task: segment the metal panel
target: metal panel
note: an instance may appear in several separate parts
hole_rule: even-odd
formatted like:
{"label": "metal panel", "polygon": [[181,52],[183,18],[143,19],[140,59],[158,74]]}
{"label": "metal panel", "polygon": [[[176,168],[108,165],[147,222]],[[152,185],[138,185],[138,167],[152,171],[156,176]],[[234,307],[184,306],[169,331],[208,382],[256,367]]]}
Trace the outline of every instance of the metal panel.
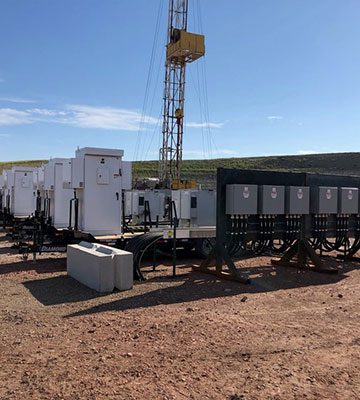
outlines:
{"label": "metal panel", "polygon": [[318,214],[337,214],[338,210],[337,206],[338,202],[338,189],[335,187],[327,187],[322,186],[318,187],[311,187],[311,212]]}
{"label": "metal panel", "polygon": [[[220,249],[226,244],[227,232],[229,228],[229,223],[228,218],[225,218],[226,214],[226,184],[242,184],[251,185],[249,184],[260,185],[265,184],[291,186],[306,186],[306,173],[292,173],[254,170],[238,169],[231,169],[217,168],[217,205],[216,214],[217,218],[216,227],[216,238],[217,248]],[[217,253],[217,263],[221,263],[222,261]]]}
{"label": "metal panel", "polygon": [[105,167],[101,166],[97,168],[97,184],[100,185],[108,185],[110,182],[110,172],[108,167]]}
{"label": "metal panel", "polygon": [[335,175],[319,174],[307,173],[306,176],[306,186],[338,187],[356,187],[360,188],[360,176],[351,176]]}
{"label": "metal panel", "polygon": [[303,186],[287,186],[286,189],[286,214],[291,215],[305,215],[309,214],[310,210],[310,188]]}
{"label": "metal panel", "polygon": [[34,180],[34,185],[36,190],[43,190],[44,188],[45,170],[45,166],[40,166],[42,167],[38,167],[34,172],[33,178]]}
{"label": "metal panel", "polygon": [[50,161],[49,163],[44,166],[44,190],[54,190],[55,186],[55,170],[54,165],[55,165],[53,161]]}
{"label": "metal panel", "polygon": [[165,207],[165,193],[164,191],[154,190],[147,190],[144,194],[144,199],[148,202],[152,220],[155,221],[158,217],[159,221],[160,221],[164,219]]}
{"label": "metal panel", "polygon": [[216,219],[216,192],[211,190],[205,190],[182,189],[178,190],[173,190],[171,193],[172,201],[174,201],[180,226],[204,226],[215,225]]}
{"label": "metal panel", "polygon": [[132,188],[132,162],[126,161],[122,161],[122,184],[123,190],[131,190]]}
{"label": "metal panel", "polygon": [[75,160],[73,159],[68,159],[68,160],[63,166],[63,187],[68,189],[73,188],[72,185],[72,160]]}
{"label": "metal panel", "polygon": [[84,188],[85,183],[84,174],[84,158],[80,157],[78,158],[72,158],[71,161],[71,187],[74,189],[79,189]]}
{"label": "metal panel", "polygon": [[14,184],[12,193],[11,206],[11,211],[13,215],[17,217],[29,216],[35,211],[36,205],[35,203],[36,193],[34,189],[33,177],[34,168],[13,167],[12,171],[14,174]]}
{"label": "metal panel", "polygon": [[253,215],[257,214],[258,210],[258,185],[250,185],[234,184],[232,185],[226,185],[226,214],[231,215]]}
{"label": "metal panel", "polygon": [[11,170],[5,170],[4,173],[4,177],[5,187],[9,189],[14,186],[15,182],[15,175],[13,171]]}
{"label": "metal panel", "polygon": [[285,210],[285,187],[276,185],[260,185],[259,188],[259,214],[274,215],[279,215],[284,214]]}
{"label": "metal panel", "polygon": [[191,211],[190,213],[191,205],[191,197],[192,191],[190,190],[180,190],[180,218],[183,220],[190,220],[191,218]]}
{"label": "metal panel", "polygon": [[[82,191],[81,206],[82,230],[96,235],[117,234],[121,233],[121,177],[119,173],[121,166],[121,158],[117,156],[108,156],[98,155],[85,155],[84,160],[84,190]],[[105,184],[99,183],[99,168],[103,171],[108,170],[109,178],[109,183]]]}
{"label": "metal panel", "polygon": [[124,153],[124,151],[120,149],[113,149],[101,148],[85,147],[77,150],[76,149],[75,155],[80,158],[84,157],[87,155],[91,155],[105,157],[109,157],[107,156],[114,157],[122,157]]}
{"label": "metal panel", "polygon": [[53,204],[49,207],[52,214],[53,223],[56,228],[63,228],[68,226],[69,220],[69,215],[70,201],[73,197],[73,190],[68,188],[64,188],[63,183],[64,178],[63,175],[64,169],[64,165],[68,164],[68,160],[63,161],[59,162],[54,165],[54,177],[55,188],[53,194]]}
{"label": "metal panel", "polygon": [[338,212],[341,214],[358,214],[359,210],[359,189],[357,188],[349,188],[341,187],[338,192]]}
{"label": "metal panel", "polygon": [[191,208],[191,226],[214,226],[216,223],[216,192],[209,190],[197,190],[196,193],[196,208]]}
{"label": "metal panel", "polygon": [[15,181],[14,174],[15,173],[11,170],[4,170],[3,172],[4,180],[3,201],[3,207],[7,207],[7,201],[9,201],[9,206],[11,209],[11,205],[13,201],[13,189]]}

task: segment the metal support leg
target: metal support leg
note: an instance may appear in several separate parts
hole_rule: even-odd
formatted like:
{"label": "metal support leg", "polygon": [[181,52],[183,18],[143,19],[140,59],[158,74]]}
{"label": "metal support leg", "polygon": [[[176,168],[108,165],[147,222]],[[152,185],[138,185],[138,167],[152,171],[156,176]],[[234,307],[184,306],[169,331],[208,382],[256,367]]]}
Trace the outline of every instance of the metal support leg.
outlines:
{"label": "metal support leg", "polygon": [[[201,272],[213,275],[221,279],[231,280],[246,284],[250,284],[250,279],[246,276],[242,275],[235,265],[231,258],[228,254],[226,248],[222,247],[221,251],[216,251],[215,247],[213,247],[212,251],[206,260],[205,260],[198,266],[194,266],[193,269],[195,271]],[[223,270],[223,265],[224,261],[228,268],[228,272]],[[215,270],[210,268],[215,264]]]}
{"label": "metal support leg", "polygon": [[[287,251],[279,260],[271,260],[271,263],[276,266],[293,267],[300,269],[312,270],[318,272],[329,273],[334,274],[338,273],[338,269],[334,267],[326,265],[321,258],[315,251],[311,246],[309,242],[305,239],[298,239]],[[298,259],[295,261],[291,261],[295,258]]]}

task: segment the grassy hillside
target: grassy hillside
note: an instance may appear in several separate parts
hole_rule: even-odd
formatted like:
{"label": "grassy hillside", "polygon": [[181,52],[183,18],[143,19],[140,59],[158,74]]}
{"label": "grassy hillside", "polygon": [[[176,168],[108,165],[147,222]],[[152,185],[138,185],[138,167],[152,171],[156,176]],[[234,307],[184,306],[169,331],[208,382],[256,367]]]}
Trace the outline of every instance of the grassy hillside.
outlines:
{"label": "grassy hillside", "polygon": [[1,173],[3,169],[10,169],[14,166],[23,166],[36,167],[41,165],[46,161],[40,160],[27,160],[23,161],[18,161],[4,162],[0,162],[0,173]]}
{"label": "grassy hillside", "polygon": [[[206,187],[214,187],[216,169],[219,167],[270,170],[274,170],[300,172],[310,172],[327,173],[351,175],[360,175],[360,153],[334,153],[332,154],[318,154],[312,155],[290,156],[255,157],[247,158],[233,158],[206,160],[187,160],[183,162],[182,174],[184,179],[195,179]],[[147,177],[156,176],[158,165],[156,161],[140,162],[134,163],[133,172],[134,177]]]}
{"label": "grassy hillside", "polygon": [[[360,153],[333,153],[331,154],[321,154],[294,156],[250,157],[252,158],[234,158],[203,160],[185,160],[183,163],[183,179],[195,179],[205,187],[214,187],[215,175],[217,167],[274,170],[301,172],[312,172],[355,175],[360,175]],[[133,163],[133,178],[156,177],[158,170],[158,161],[145,161]],[[9,168],[13,165],[18,165],[39,166],[45,161],[40,160],[32,160],[30,161],[21,161],[0,163],[0,171],[5,168]]]}

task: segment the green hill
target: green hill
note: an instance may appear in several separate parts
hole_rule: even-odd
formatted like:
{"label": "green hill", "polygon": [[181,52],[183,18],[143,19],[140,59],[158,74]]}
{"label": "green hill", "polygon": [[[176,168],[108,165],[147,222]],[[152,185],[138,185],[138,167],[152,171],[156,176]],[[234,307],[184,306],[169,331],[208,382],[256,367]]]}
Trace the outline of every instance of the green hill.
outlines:
{"label": "green hill", "polygon": [[14,161],[4,162],[0,162],[0,173],[1,173],[3,169],[10,169],[14,166],[25,166],[34,167],[41,166],[41,165],[46,162],[43,160],[23,160],[19,161]]}
{"label": "green hill", "polygon": [[[203,160],[186,160],[183,162],[182,173],[183,179],[195,179],[205,187],[214,187],[215,181],[215,175],[217,167],[269,170],[274,170],[298,172],[312,172],[351,175],[360,175],[360,153],[334,153],[330,154],[320,154],[288,156],[255,157],[247,158],[234,158]],[[134,178],[157,176],[157,170],[158,166],[157,161],[150,161],[148,162],[140,162],[134,163],[133,170]]]}
{"label": "green hill", "polygon": [[[218,167],[231,168],[237,168],[302,172],[313,172],[352,175],[360,175],[360,153],[333,153],[329,154],[319,154],[288,156],[255,157],[200,160],[184,160],[182,170],[183,179],[195,179],[205,187],[214,187],[216,170]],[[139,178],[156,177],[158,173],[158,161],[133,162],[133,175],[134,179]],[[15,165],[40,166],[45,161],[39,160],[32,160],[30,161],[22,161],[6,162],[0,163],[0,171]]]}

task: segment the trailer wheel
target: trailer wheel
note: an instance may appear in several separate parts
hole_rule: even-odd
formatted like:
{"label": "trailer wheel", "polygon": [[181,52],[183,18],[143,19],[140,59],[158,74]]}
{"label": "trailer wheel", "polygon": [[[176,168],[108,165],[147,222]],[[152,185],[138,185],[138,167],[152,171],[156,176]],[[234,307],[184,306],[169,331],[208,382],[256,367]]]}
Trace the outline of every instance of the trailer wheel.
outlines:
{"label": "trailer wheel", "polygon": [[198,239],[196,240],[195,249],[196,252],[199,257],[206,259],[210,254],[213,249],[213,245],[214,247],[216,242],[215,238],[205,238],[203,239]]}

